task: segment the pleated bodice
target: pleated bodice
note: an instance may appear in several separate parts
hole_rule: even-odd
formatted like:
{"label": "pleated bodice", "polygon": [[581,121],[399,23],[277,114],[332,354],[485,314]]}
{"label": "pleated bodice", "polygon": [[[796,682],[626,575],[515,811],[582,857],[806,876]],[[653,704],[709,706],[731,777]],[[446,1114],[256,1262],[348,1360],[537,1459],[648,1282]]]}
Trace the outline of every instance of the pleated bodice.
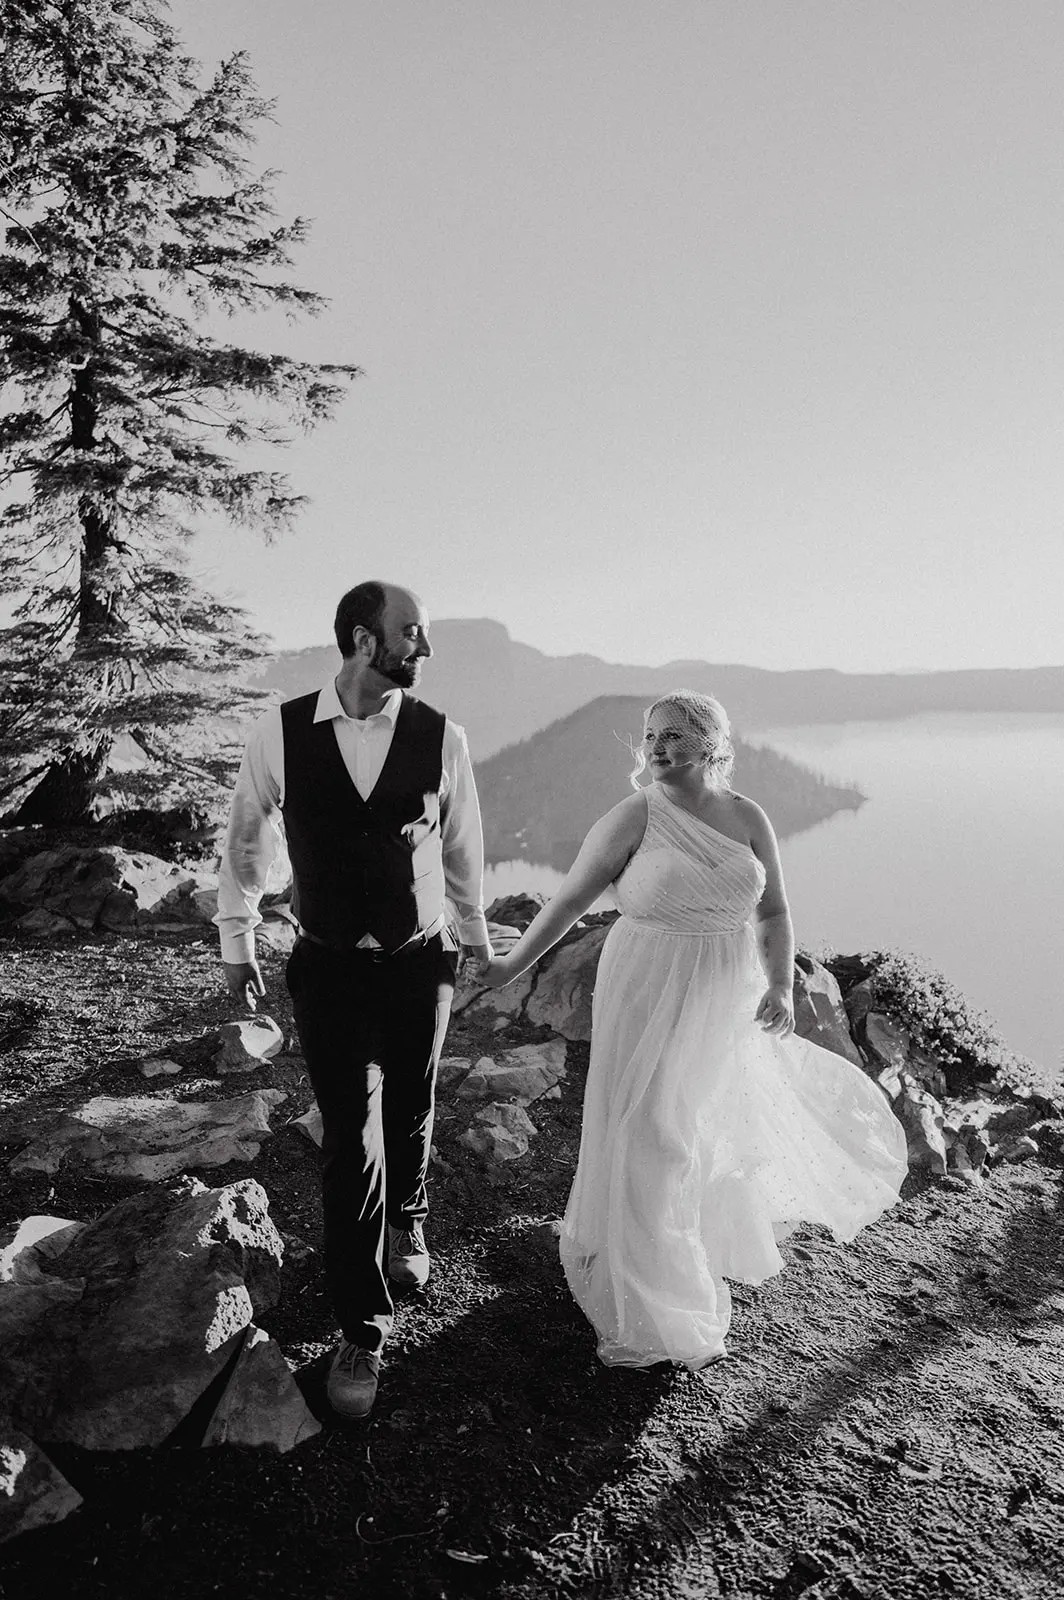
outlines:
{"label": "pleated bodice", "polygon": [[765,870],[748,845],[735,841],[667,799],[655,783],[644,790],[648,808],[645,837],[613,887],[622,916],[656,931],[708,935],[737,931],[748,923],[765,887]]}

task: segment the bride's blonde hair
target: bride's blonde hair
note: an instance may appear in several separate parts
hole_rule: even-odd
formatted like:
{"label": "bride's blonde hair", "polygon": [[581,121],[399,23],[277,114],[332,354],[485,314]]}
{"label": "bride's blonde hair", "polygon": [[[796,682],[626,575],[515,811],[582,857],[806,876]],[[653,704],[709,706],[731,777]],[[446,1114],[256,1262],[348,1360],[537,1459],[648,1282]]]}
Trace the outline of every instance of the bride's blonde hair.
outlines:
{"label": "bride's blonde hair", "polygon": [[[660,697],[648,706],[644,714],[644,722],[654,711],[665,708],[675,711],[699,742],[701,749],[700,759],[712,787],[719,789],[727,789],[734,764],[734,756],[729,719],[723,706],[714,698],[689,690],[677,690]],[[633,788],[640,788],[638,780],[647,765],[645,749],[641,745],[635,753],[636,763],[629,777]]]}

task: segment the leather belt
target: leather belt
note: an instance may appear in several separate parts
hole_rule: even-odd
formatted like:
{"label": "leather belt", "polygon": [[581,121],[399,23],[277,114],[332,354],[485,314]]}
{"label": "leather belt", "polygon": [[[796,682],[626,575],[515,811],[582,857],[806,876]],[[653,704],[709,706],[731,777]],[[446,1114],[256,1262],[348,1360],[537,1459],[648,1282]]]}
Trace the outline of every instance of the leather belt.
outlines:
{"label": "leather belt", "polygon": [[334,955],[353,956],[376,962],[387,960],[423,949],[431,939],[437,936],[439,930],[419,934],[393,951],[389,952],[380,947],[362,946],[355,944],[339,945],[323,939],[311,933],[304,928],[299,927],[299,937],[315,946],[327,950]]}

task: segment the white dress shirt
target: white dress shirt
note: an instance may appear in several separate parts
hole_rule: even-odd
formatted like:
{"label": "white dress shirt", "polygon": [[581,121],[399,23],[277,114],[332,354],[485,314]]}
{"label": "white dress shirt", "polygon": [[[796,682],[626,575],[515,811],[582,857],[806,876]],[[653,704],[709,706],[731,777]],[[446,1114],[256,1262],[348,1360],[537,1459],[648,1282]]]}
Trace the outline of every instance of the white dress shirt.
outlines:
{"label": "white dress shirt", "polygon": [[[281,808],[284,802],[284,749],[280,706],[268,711],[252,728],[237,778],[219,874],[218,912],[214,920],[220,931],[223,961],[244,964],[254,958],[254,929],[262,919],[258,910],[268,873],[282,840]],[[483,905],[483,842],[479,806],[465,733],[461,727],[447,719],[443,739],[440,797],[441,846],[447,896],[457,912],[458,936],[463,944],[489,944]],[[383,769],[391,744],[403,695],[398,688],[387,696],[381,711],[365,719],[350,718],[344,710],[332,680],[319,693],[314,722],[330,720],[345,767],[363,800],[368,800]],[[368,935],[360,943],[377,945]]]}

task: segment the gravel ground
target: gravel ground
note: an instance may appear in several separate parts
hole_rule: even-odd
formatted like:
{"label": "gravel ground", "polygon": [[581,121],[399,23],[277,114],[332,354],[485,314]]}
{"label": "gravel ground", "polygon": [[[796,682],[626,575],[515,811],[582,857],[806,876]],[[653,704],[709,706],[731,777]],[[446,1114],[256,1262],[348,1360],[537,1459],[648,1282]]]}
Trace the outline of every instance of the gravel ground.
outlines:
{"label": "gravel ground", "polygon": [[[1060,1138],[1044,1140],[1039,1160],[996,1170],[978,1190],[956,1180],[908,1183],[902,1204],[848,1248],[807,1230],[786,1245],[787,1272],[759,1291],[738,1288],[729,1359],[698,1376],[666,1367],[638,1373],[604,1368],[595,1358],[591,1331],[565,1291],[548,1222],[561,1212],[576,1156],[585,1049],[572,1045],[563,1100],[533,1108],[540,1131],[531,1155],[490,1180],[454,1139],[464,1120],[441,1105],[430,1237],[436,1267],[427,1291],[401,1304],[374,1417],[361,1427],[334,1424],[290,1455],[196,1447],[193,1419],[165,1448],[103,1457],[67,1448],[49,1452],[86,1501],[64,1524],[19,1538],[0,1551],[0,1593],[6,1598],[266,1595],[278,1599],[596,1596],[916,1600],[923,1596],[1059,1598],[1064,1567],[1064,1348]],[[131,1063],[228,1018],[213,941],[178,935],[153,939],[83,938],[50,945],[0,940],[0,1109],[0,1226],[36,1211],[88,1219],[135,1188],[66,1170],[57,1179],[8,1173],[17,1122],[98,1092],[146,1092]],[[146,1091],[196,1099],[275,1085],[291,1095],[257,1161],[197,1174],[212,1185],[252,1174],[264,1184],[288,1247],[282,1302],[261,1321],[284,1348],[312,1405],[322,1414],[323,1361],[336,1333],[321,1287],[315,1149],[283,1121],[305,1109],[310,1096],[294,1049],[244,1079],[210,1079],[202,1051],[188,1043],[183,1076]],[[492,1035],[455,1021],[446,1053],[476,1056],[491,1047]],[[268,958],[269,1012],[291,1033],[278,957]]]}

